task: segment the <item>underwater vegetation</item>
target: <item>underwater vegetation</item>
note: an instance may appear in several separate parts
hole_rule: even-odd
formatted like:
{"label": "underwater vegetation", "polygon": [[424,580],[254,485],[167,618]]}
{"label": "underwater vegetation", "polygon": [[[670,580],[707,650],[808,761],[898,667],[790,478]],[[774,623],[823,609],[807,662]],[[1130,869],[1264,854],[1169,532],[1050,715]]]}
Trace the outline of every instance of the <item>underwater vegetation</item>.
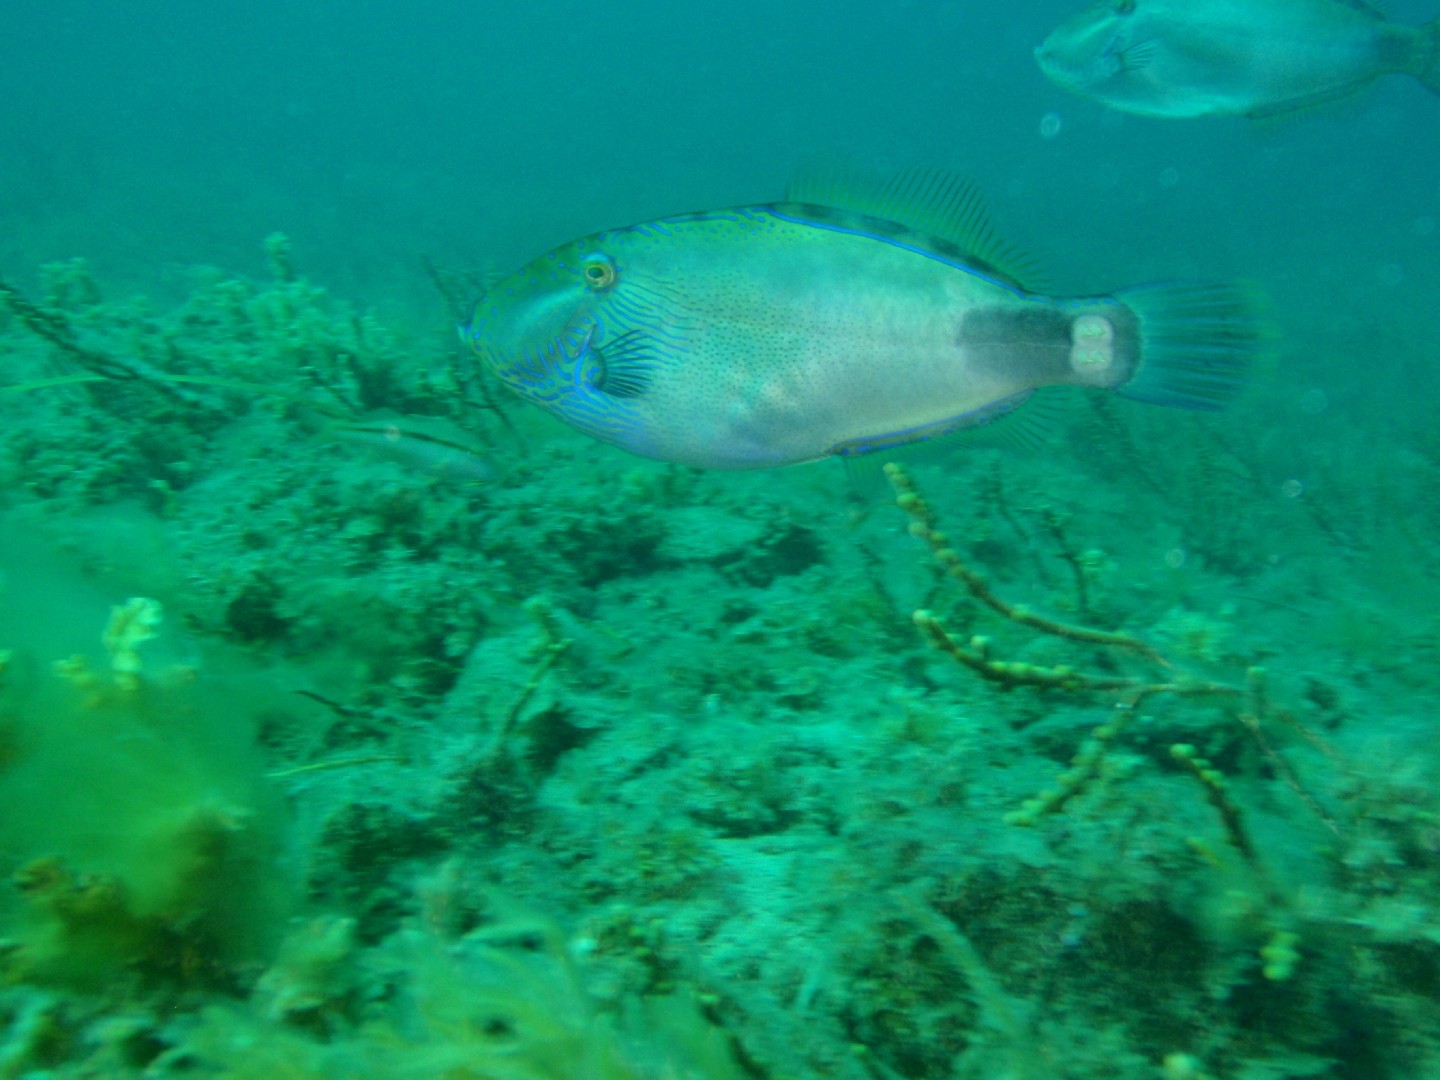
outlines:
{"label": "underwater vegetation", "polygon": [[[1413,606],[1435,568],[1440,445],[1412,447],[1381,483],[1345,455],[1315,462],[1311,480],[1341,494],[1324,502],[1287,497],[1254,417],[1161,419],[1104,399],[1074,398],[1057,419],[1064,454],[968,448],[890,472],[900,497],[855,497],[835,471],[732,477],[622,458],[508,403],[458,358],[440,302],[409,330],[347,305],[301,275],[286,241],[272,237],[264,281],[203,268],[176,304],[109,299],[82,262],[46,267],[35,290],[1,295],[0,434],[0,876],[0,1077],[949,1078],[1421,1078],[1440,1072],[1440,808],[1429,731],[1440,624]],[[1392,550],[1414,576],[1366,577],[1358,568]]]}
{"label": "underwater vegetation", "polygon": [[[285,909],[284,879],[273,795],[263,791],[259,759],[231,702],[203,690],[188,667],[146,673],[140,653],[164,619],[158,603],[138,596],[114,607],[102,635],[106,661],[96,666],[83,653],[54,659],[49,672],[39,671],[30,656],[7,651],[3,726],[6,751],[0,790],[6,808],[0,838],[9,859],[12,890],[3,907],[19,930],[4,954],[4,976],[13,981],[89,989],[168,982],[227,985],[235,964],[263,955]],[[6,610],[25,626],[26,605],[38,600],[9,585]],[[31,563],[29,587],[45,579]]]}

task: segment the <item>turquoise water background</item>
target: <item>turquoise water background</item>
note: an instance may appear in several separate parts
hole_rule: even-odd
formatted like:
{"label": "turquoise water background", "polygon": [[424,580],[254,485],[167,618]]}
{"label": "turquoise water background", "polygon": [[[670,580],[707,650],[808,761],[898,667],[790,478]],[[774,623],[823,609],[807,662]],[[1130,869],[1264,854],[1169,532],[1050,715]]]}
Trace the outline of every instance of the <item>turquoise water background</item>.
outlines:
{"label": "turquoise water background", "polygon": [[[1434,171],[1424,90],[1398,76],[1315,122],[1256,127],[1243,121],[1170,124],[1126,116],[1068,96],[1041,77],[1029,52],[1071,5],[830,4],[821,15],[807,7],[541,4],[522,12],[437,4],[420,15],[400,6],[87,4],[22,5],[7,18],[3,66],[5,167],[0,184],[8,221],[0,253],[12,267],[84,252],[112,278],[158,289],[166,267],[203,262],[254,269],[256,232],[277,228],[296,240],[316,274],[367,303],[404,302],[424,288],[414,273],[416,251],[444,262],[510,267],[571,236],[672,212],[774,198],[797,168],[819,156],[955,168],[980,181],[1007,236],[1040,256],[1061,287],[1091,289],[1174,275],[1262,276],[1294,315],[1296,334],[1391,356],[1399,388],[1424,374],[1405,363],[1407,334],[1377,312],[1406,307],[1405,298],[1436,294]],[[1344,397],[1387,390],[1337,364]],[[1395,20],[1416,24],[1433,14],[1416,0],[1389,7]],[[1326,330],[1314,331],[1314,303],[1328,313]],[[1061,122],[1054,138],[1041,134],[1047,116]]]}
{"label": "turquoise water background", "polygon": [[[1434,727],[1440,692],[1440,334],[1440,98],[1400,76],[1321,112],[1275,123],[1143,120],[1068,95],[1043,79],[1030,54],[1071,2],[818,4],[168,2],[10,4],[0,49],[0,273],[70,345],[39,334],[14,303],[0,313],[4,421],[0,445],[0,873],[0,1077],[61,1076],[1086,1078],[1420,1080],[1440,1074],[1440,809]],[[707,474],[636,461],[523,410],[455,358],[453,308],[426,266],[461,292],[579,234],[674,213],[776,199],[798,169],[831,160],[955,169],[979,182],[1002,236],[1036,257],[1057,294],[1174,278],[1253,279],[1273,299],[1277,355],[1237,410],[1217,419],[1107,402],[1064,414],[1043,449],[953,447],[912,474],[960,551],[1008,601],[1155,644],[1170,667],[1028,630],[944,579],[884,493],[856,493],[834,463],[752,475]],[[926,644],[909,616],[933,608],[960,643],[983,634],[1002,659],[1167,684],[1154,695],[1035,689],[980,680]],[[460,423],[485,467],[380,454],[355,422],[380,410]],[[153,375],[103,384],[30,386],[86,370],[85,351]],[[1421,0],[1391,0],[1388,17],[1415,26],[1438,13]],[[1190,774],[1172,746],[1195,745],[1225,781]],[[1175,688],[1209,680],[1237,691],[1218,708]],[[147,638],[139,594],[164,603],[160,636]],[[241,391],[166,381],[159,373],[247,383]]]}

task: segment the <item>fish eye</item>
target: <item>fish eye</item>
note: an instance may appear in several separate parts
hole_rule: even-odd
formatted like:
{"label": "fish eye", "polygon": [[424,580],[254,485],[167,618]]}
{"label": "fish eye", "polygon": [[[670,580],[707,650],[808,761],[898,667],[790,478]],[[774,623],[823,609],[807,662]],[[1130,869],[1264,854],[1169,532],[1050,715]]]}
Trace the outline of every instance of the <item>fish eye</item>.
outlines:
{"label": "fish eye", "polygon": [[596,254],[587,259],[581,269],[581,274],[587,286],[596,291],[606,290],[614,284],[617,278],[617,271],[613,261],[607,256]]}

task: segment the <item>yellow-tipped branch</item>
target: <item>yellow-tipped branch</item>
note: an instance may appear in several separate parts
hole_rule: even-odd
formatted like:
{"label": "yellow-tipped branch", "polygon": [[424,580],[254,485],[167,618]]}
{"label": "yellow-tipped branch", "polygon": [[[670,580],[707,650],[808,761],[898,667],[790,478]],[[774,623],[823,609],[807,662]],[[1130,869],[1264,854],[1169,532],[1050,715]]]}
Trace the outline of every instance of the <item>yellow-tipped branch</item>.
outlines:
{"label": "yellow-tipped branch", "polygon": [[896,494],[896,503],[910,516],[910,533],[927,544],[937,564],[954,580],[961,584],[975,600],[1010,621],[1045,634],[1073,641],[1132,652],[1165,669],[1173,666],[1152,645],[1132,636],[1062,622],[1033,612],[1022,606],[1010,604],[993,592],[983,576],[968,566],[949,544],[948,537],[936,528],[933,512],[916,490],[908,475],[900,466],[890,462],[883,469]]}

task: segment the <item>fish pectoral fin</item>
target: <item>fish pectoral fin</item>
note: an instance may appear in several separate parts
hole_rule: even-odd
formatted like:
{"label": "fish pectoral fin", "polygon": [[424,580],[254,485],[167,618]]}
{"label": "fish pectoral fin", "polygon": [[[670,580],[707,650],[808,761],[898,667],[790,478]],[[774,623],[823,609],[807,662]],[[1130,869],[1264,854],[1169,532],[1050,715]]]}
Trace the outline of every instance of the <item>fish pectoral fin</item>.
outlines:
{"label": "fish pectoral fin", "polygon": [[647,334],[639,330],[631,330],[600,346],[590,346],[599,364],[599,372],[593,388],[616,398],[636,398],[642,396],[650,385],[657,363],[657,355]]}
{"label": "fish pectoral fin", "polygon": [[1132,45],[1116,54],[1123,71],[1138,71],[1148,67],[1154,58],[1158,47],[1153,40],[1147,40]]}

